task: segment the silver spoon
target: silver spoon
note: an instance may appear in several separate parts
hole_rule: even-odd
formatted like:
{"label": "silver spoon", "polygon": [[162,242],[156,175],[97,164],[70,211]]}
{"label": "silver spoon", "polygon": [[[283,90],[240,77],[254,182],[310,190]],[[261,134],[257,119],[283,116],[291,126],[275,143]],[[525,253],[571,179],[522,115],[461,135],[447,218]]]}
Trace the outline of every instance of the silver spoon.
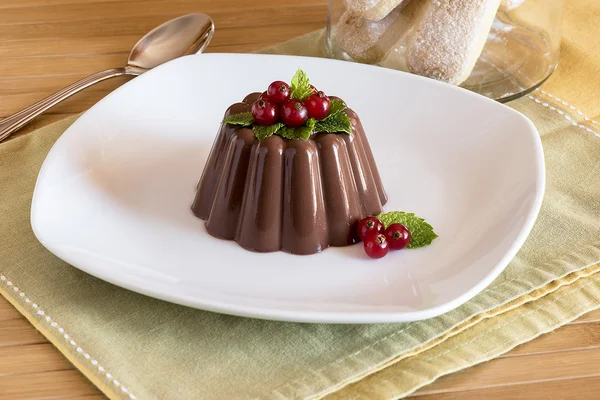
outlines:
{"label": "silver spoon", "polygon": [[200,53],[207,47],[212,38],[214,31],[214,25],[212,20],[208,15],[196,13],[186,15],[170,20],[155,28],[139,40],[132,49],[126,67],[105,70],[94,74],[72,84],[44,99],[0,121],[0,142],[33,119],[63,100],[86,88],[109,78],[126,75],[137,76],[161,64],[184,55]]}

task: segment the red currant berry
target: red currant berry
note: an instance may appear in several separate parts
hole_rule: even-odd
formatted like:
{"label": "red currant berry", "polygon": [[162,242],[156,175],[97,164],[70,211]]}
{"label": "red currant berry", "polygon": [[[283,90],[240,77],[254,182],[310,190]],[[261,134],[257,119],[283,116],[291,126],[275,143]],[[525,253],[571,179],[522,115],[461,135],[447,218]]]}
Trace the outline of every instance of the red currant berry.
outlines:
{"label": "red currant berry", "polygon": [[312,90],[312,93],[316,93],[319,91],[311,84],[309,85]]}
{"label": "red currant berry", "polygon": [[402,224],[398,223],[394,223],[385,229],[384,235],[389,243],[389,247],[394,250],[399,250],[405,248],[409,244],[411,236],[410,232],[406,226]]}
{"label": "red currant berry", "polygon": [[317,120],[321,120],[325,118],[329,115],[330,109],[330,100],[324,93],[320,91],[310,96],[305,102],[306,107],[308,112],[308,116]]}
{"label": "red currant berry", "polygon": [[289,127],[293,128],[301,126],[305,123],[308,118],[308,113],[306,108],[303,104],[295,100],[291,100],[281,105],[280,113],[282,122]]}
{"label": "red currant berry", "polygon": [[251,109],[252,113],[254,119],[257,124],[266,126],[274,124],[278,120],[279,114],[279,110],[277,106],[268,100],[259,99],[253,104]]}
{"label": "red currant berry", "polygon": [[268,102],[269,98],[269,95],[268,97],[267,91],[264,91],[259,97],[257,100],[257,101],[260,100],[267,100]]}
{"label": "red currant berry", "polygon": [[272,102],[279,104],[283,103],[289,100],[291,91],[289,85],[282,81],[273,81],[269,86],[266,92]]}
{"label": "red currant berry", "polygon": [[381,234],[376,235],[372,235],[366,238],[364,242],[364,249],[367,255],[371,258],[378,259],[383,257],[388,254],[389,249],[389,245],[385,235]]}
{"label": "red currant berry", "polygon": [[358,236],[361,240],[365,240],[367,237],[375,234],[379,234],[384,232],[384,226],[382,222],[378,218],[373,216],[368,217],[364,218],[358,223],[357,230]]}

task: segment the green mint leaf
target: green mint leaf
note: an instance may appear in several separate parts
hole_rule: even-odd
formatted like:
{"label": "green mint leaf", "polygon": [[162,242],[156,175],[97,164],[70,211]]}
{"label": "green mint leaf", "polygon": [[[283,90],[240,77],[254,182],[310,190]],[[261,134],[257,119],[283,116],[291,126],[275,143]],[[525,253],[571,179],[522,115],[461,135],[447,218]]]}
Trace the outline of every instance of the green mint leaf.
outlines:
{"label": "green mint leaf", "polygon": [[304,126],[299,127],[295,129],[297,136],[300,139],[307,140],[311,137],[310,136],[314,129],[316,122],[316,120],[312,118],[309,118],[305,124]]}
{"label": "green mint leaf", "polygon": [[283,123],[278,123],[268,126],[263,126],[255,124],[253,127],[253,130],[256,138],[260,141],[261,141],[271,136],[279,131],[284,125]]}
{"label": "green mint leaf", "polygon": [[348,107],[346,105],[342,100],[338,99],[332,99],[330,103],[330,112],[328,116],[324,119],[326,120],[334,117],[339,113],[343,111]]}
{"label": "green mint leaf", "polygon": [[284,126],[279,130],[277,134],[282,137],[286,139],[290,139],[291,140],[295,139],[294,132],[294,128],[290,128],[286,126]]}
{"label": "green mint leaf", "polygon": [[291,81],[291,99],[301,101],[303,101],[309,97],[314,91],[310,88],[310,82],[305,72],[300,69],[298,69]]}
{"label": "green mint leaf", "polygon": [[253,122],[253,117],[251,112],[245,112],[243,113],[230,115],[221,122],[234,125],[238,125],[248,127],[246,126],[251,126]]}
{"label": "green mint leaf", "polygon": [[295,128],[291,128],[286,126],[282,127],[277,133],[278,135],[287,139],[294,140],[308,140],[315,127],[316,120],[309,118],[303,126]]}
{"label": "green mint leaf", "polygon": [[411,240],[407,247],[410,248],[417,248],[426,246],[432,243],[433,240],[439,236],[434,231],[431,225],[421,218],[412,213],[407,213],[398,211],[394,211],[378,215],[378,217],[382,222],[386,228],[393,223],[400,223],[406,226],[409,230],[411,234]]}
{"label": "green mint leaf", "polygon": [[343,112],[338,112],[337,114],[328,116],[325,120],[317,121],[314,128],[316,132],[338,133],[343,132],[348,134],[352,133],[351,127],[351,123],[349,117]]}

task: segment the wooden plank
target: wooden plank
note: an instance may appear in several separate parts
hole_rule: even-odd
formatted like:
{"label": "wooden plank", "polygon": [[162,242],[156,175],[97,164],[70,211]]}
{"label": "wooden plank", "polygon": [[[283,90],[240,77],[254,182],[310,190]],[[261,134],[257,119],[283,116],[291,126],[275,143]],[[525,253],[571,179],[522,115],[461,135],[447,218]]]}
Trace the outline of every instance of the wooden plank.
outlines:
{"label": "wooden plank", "polygon": [[4,321],[0,324],[0,347],[16,346],[46,343],[47,341],[34,327],[30,325],[28,321],[23,318],[21,319],[15,319]]}
{"label": "wooden plank", "polygon": [[[15,9],[26,9],[27,11],[35,14],[39,8],[42,8],[47,6],[58,7],[65,5],[75,7],[91,3],[96,4],[103,4],[112,9],[118,9],[124,3],[146,3],[148,0],[45,0],[0,0],[0,9],[6,10]],[[241,0],[220,0],[217,2],[213,0],[195,0],[196,8],[196,12],[207,12],[228,7],[234,10],[237,7],[243,7],[249,2]],[[265,4],[275,8],[285,5],[299,4],[293,0],[278,0],[277,3],[267,3],[260,1],[254,1],[249,4],[257,6]],[[170,9],[177,4],[189,2],[191,0],[178,0],[167,3],[163,3],[163,9]],[[314,0],[309,0],[306,4],[311,4],[315,3],[326,4],[326,1]],[[140,5],[141,10],[145,5]]]}
{"label": "wooden plank", "polygon": [[67,74],[91,74],[103,69],[124,66],[127,61],[128,53],[123,52],[119,53],[87,56],[71,56],[68,63],[62,58],[54,57],[40,58],[36,58],[34,62],[29,63],[25,60],[17,58],[11,58],[5,59],[0,62],[0,75],[6,78],[29,76],[58,75]]}
{"label": "wooden plank", "polygon": [[[86,110],[95,104],[106,95],[109,91],[86,91],[74,96],[70,99],[64,101],[59,104],[46,113],[45,115],[58,114],[69,114],[78,113]],[[44,97],[43,95],[29,94],[20,95],[4,96],[9,101],[5,104],[0,104],[0,117],[5,117],[10,115]]]}
{"label": "wooden plank", "polygon": [[[60,103],[47,112],[57,114],[72,113],[77,113],[88,109],[109,93],[129,80],[131,78],[125,77],[119,77],[100,83],[95,86],[78,93]],[[43,92],[35,92],[4,95],[1,97],[7,101],[0,102],[0,116],[7,116],[27,106],[44,98],[60,88],[54,88],[51,90],[47,90]]]}
{"label": "wooden plank", "polygon": [[[56,114],[63,114],[78,113],[86,110],[95,104],[106,95],[109,91],[89,91],[81,92],[55,106],[47,114],[51,113]],[[31,94],[24,94],[22,95],[16,95],[6,96],[7,104],[0,104],[0,116],[7,116],[23,108],[44,97],[43,95]]]}
{"label": "wooden plank", "polygon": [[572,322],[571,324],[585,323],[592,322],[600,322],[600,309],[596,310],[586,314],[578,319]]}
{"label": "wooden plank", "polygon": [[[63,57],[41,56],[32,60],[16,58],[5,58],[0,63],[0,75],[3,79],[20,77],[35,76],[77,74],[91,74],[103,69],[118,67],[126,64],[128,52],[117,52],[113,53],[70,56],[67,63]],[[300,35],[317,29],[323,25],[319,23],[308,23],[300,25],[296,25],[287,29],[285,35],[277,35],[282,27],[272,26],[266,26],[259,29],[253,28],[239,28],[224,30],[215,35],[213,45],[217,46],[232,42],[235,37],[237,44],[248,44],[265,43],[265,37],[275,38],[273,43]],[[2,35],[2,27],[0,27],[0,38]]]}
{"label": "wooden plank", "polygon": [[132,46],[140,39],[140,35],[120,35],[116,36],[102,36],[86,38],[71,37],[63,38],[43,38],[5,41],[0,48],[0,59],[26,57],[30,58],[42,56],[59,57],[70,55],[93,55],[109,53],[129,52]]}
{"label": "wooden plank", "polygon": [[44,39],[68,37],[72,38],[79,37],[117,36],[122,35],[142,35],[177,14],[156,16],[139,19],[131,17],[127,18],[121,18],[117,17],[108,22],[104,20],[88,21],[72,21],[68,23],[56,22],[58,23],[38,24],[8,25],[0,25],[0,37],[4,40]]}
{"label": "wooden plank", "polygon": [[[0,0],[0,9],[23,8],[27,8],[31,10],[31,12],[35,12],[36,8],[49,5],[56,6],[66,4],[75,5],[89,2],[98,3],[105,3],[112,6],[116,3],[118,3],[123,0],[17,0],[19,1],[11,0]],[[141,2],[145,0],[143,0],[136,0]]]}
{"label": "wooden plank", "polygon": [[[234,43],[237,44],[254,44],[261,43],[276,44],[319,29],[324,28],[324,21],[312,21],[310,22],[298,23],[286,26],[241,27],[238,28],[226,29],[216,32],[210,47]],[[271,41],[265,39],[270,37]]]}
{"label": "wooden plank", "polygon": [[588,376],[600,375],[600,349],[595,348],[586,350],[534,355],[520,357],[500,358],[439,379],[436,383],[420,390],[419,394],[429,394],[462,391],[480,389],[496,386],[514,384],[521,384],[560,379],[573,379]]}
{"label": "wooden plank", "polygon": [[65,397],[70,396],[98,395],[102,393],[87,380],[83,376],[78,370],[67,370],[63,371],[58,371],[38,373],[0,376],[0,399],[22,400],[42,398],[47,399],[61,396]]}
{"label": "wooden plank", "polygon": [[[101,55],[90,57],[85,56],[77,57],[66,65],[62,59],[54,58],[40,61],[21,69],[22,60],[18,59],[5,60],[0,66],[0,74],[4,74],[5,78],[0,79],[1,83],[8,82],[5,88],[0,85],[0,94],[4,100],[0,103],[0,116],[5,117],[39,100],[74,81],[101,69],[115,67],[126,61],[127,53],[117,54]],[[86,110],[111,91],[121,85],[115,79],[100,85],[107,85],[102,89],[96,87],[87,89],[82,94],[78,94],[77,100],[71,99],[52,109],[51,113],[77,113]],[[267,46],[269,43],[254,44],[214,47],[213,51],[244,52]],[[19,89],[20,82],[24,85],[24,89]],[[37,84],[40,82],[47,82],[44,84]],[[296,32],[300,34],[305,32]]]}
{"label": "wooden plank", "polygon": [[[1,80],[0,87],[0,97],[18,94],[20,95],[29,94],[32,96],[32,100],[41,98],[55,92],[56,90],[67,86],[80,79],[84,78],[87,75],[81,74],[75,74],[76,75],[54,76],[28,77],[22,78],[16,78]],[[112,78],[102,83],[102,86],[98,84],[88,88],[84,91],[114,90],[128,80],[127,78]]]}
{"label": "wooden plank", "polygon": [[22,318],[20,314],[7,300],[0,296],[0,323],[4,322],[9,320]]}
{"label": "wooden plank", "polygon": [[50,343],[42,344],[8,347],[0,347],[0,376],[14,374],[24,374],[53,371],[74,369],[75,367]]}
{"label": "wooden plank", "polygon": [[565,399],[597,399],[600,392],[600,376],[589,377],[573,379],[547,381],[516,385],[499,386],[476,390],[441,393],[437,394],[421,395],[417,393],[409,397],[418,400],[534,400]]}
{"label": "wooden plank", "polygon": [[[33,76],[5,77],[0,77],[0,96],[25,93],[52,93],[58,88],[62,88],[72,83],[89,75],[78,71],[77,73],[68,74]],[[237,44],[217,46],[211,46],[209,52],[233,52],[240,53],[256,50],[275,43],[266,43],[241,44]],[[97,86],[94,86],[85,90],[96,90]],[[106,82],[115,82],[115,78]],[[114,88],[118,87],[121,84],[115,84]],[[109,67],[118,67],[118,65],[112,65]],[[101,69],[97,68],[98,72]],[[0,53],[2,48],[0,46]]]}
{"label": "wooden plank", "polygon": [[[122,35],[120,36],[109,36],[86,38],[66,38],[21,40],[4,42],[0,47],[0,60],[11,58],[24,58],[33,59],[44,56],[51,57],[62,57],[75,55],[84,56],[112,53],[128,53],[136,42],[140,39],[140,35]],[[249,49],[248,45],[256,45],[252,49],[256,49],[279,42],[274,37],[259,37],[252,43],[222,43],[218,46],[212,41],[206,52],[245,52]],[[0,80],[5,79],[0,76]],[[32,62],[36,60],[28,60]]]}
{"label": "wooden plank", "polygon": [[[142,7],[138,1],[124,1],[117,3],[111,8],[102,3],[87,3],[72,5],[38,6],[35,13],[31,12],[29,8],[18,8],[4,9],[0,15],[0,25],[14,26],[32,24],[36,25],[63,22],[104,20],[109,24],[117,15],[121,18],[144,18],[169,15],[182,15],[202,11],[201,2],[194,0],[181,1],[173,2],[169,8],[165,8],[163,0],[147,0]],[[212,6],[209,14],[219,29],[240,26],[240,21],[250,21],[257,26],[280,24],[284,23],[291,24],[299,20],[306,21],[323,18],[327,9],[326,4],[320,1],[304,2],[300,3],[294,0],[279,0],[276,8],[263,3],[255,4],[233,0],[221,0]],[[297,18],[293,19],[295,14]]]}
{"label": "wooden plank", "polygon": [[[501,357],[512,357],[528,355],[587,349],[596,348],[600,348],[600,322],[583,323],[567,325],[556,331],[542,336],[535,340],[524,344]],[[560,358],[560,355],[555,356]]]}
{"label": "wooden plank", "polygon": [[[0,97],[3,101],[0,105],[0,117],[5,117],[41,99],[86,76],[86,74],[68,74],[59,76],[42,76],[10,78],[0,79]],[[89,94],[90,100],[83,98],[81,104],[74,103],[72,107],[62,104],[57,108],[50,109],[49,113],[77,113],[86,110],[94,104],[100,99],[130,79],[131,78],[115,78],[86,89],[84,93],[94,91],[102,93]],[[245,52],[267,46],[267,43],[257,44],[224,46],[214,47],[212,50],[216,52]]]}
{"label": "wooden plank", "polygon": [[[68,23],[61,22],[34,24],[0,25],[0,37],[4,40],[23,40],[57,38],[73,38],[113,36],[136,36],[140,37],[155,27],[172,18],[177,17],[180,13],[170,11],[161,15],[153,15],[142,18],[132,17],[114,17],[109,20],[75,20]],[[279,36],[275,36],[275,41],[281,41],[281,35],[288,36],[289,29],[305,24],[313,24],[317,29],[324,26],[326,16],[322,7],[312,7],[302,12],[301,9],[290,9],[280,15],[281,19],[275,18],[269,19],[274,16],[266,9],[258,11],[250,10],[240,14],[236,13],[234,21],[241,21],[246,23],[233,25],[229,13],[223,16],[223,23],[215,19],[216,30],[214,39],[218,42],[221,32],[243,29],[252,34],[236,37],[240,39],[258,39],[265,41],[260,37],[259,30],[266,28],[276,29]],[[306,12],[310,22],[298,23],[298,19],[293,19],[295,14]],[[254,21],[263,22],[259,24]]]}
{"label": "wooden plank", "polygon": [[[31,93],[40,94],[49,94],[74,82],[87,76],[85,73],[76,73],[72,74],[49,75],[41,76],[29,76],[5,78],[0,77],[0,97],[13,94]],[[265,47],[274,43],[258,43],[254,44],[240,44],[217,46],[211,46],[210,52],[247,52]],[[117,79],[112,79],[107,82],[112,86],[112,90],[120,85]],[[98,90],[96,85],[85,90]]]}

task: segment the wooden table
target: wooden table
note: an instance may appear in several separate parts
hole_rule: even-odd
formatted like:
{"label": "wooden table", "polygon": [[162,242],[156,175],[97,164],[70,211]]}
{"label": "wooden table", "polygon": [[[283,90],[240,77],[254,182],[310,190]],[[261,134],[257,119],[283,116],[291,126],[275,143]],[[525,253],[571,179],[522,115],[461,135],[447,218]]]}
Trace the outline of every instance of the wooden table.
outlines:
{"label": "wooden table", "polygon": [[[212,16],[218,29],[209,49],[213,52],[247,52],[324,27],[328,0],[256,0],[252,1],[230,0],[0,0],[0,119],[80,78],[99,70],[124,65],[130,47],[147,31],[166,20],[188,12],[204,12]],[[598,398],[600,391],[600,310],[554,332],[522,346],[495,360],[443,378],[413,395],[426,399],[499,399]],[[6,398],[6,390],[20,395],[11,399],[48,399],[94,400],[106,398],[92,385],[4,299],[0,297],[0,399]],[[73,97],[21,130],[20,134],[26,134],[41,126],[85,110],[123,82],[117,78],[89,89]]]}

